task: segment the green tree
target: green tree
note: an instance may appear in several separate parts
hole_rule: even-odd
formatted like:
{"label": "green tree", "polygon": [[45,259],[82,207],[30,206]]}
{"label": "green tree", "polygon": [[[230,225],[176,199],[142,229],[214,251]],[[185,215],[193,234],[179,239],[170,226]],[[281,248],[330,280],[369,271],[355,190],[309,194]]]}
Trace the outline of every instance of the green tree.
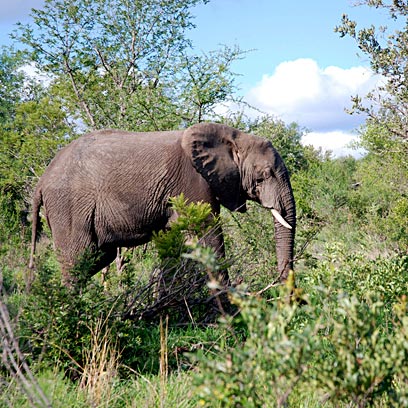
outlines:
{"label": "green tree", "polygon": [[355,207],[367,220],[368,230],[382,241],[387,242],[391,248],[406,251],[407,242],[408,188],[408,84],[407,80],[408,64],[408,3],[404,1],[374,0],[363,0],[358,4],[386,11],[390,17],[389,21],[396,29],[383,26],[357,29],[357,23],[344,14],[341,25],[334,29],[343,37],[347,35],[354,39],[364,54],[368,56],[372,70],[384,78],[380,87],[366,96],[364,101],[361,96],[353,96],[354,112],[367,114],[366,126],[362,129],[360,144],[368,151],[368,156],[359,163],[358,177],[361,187],[356,198],[360,205]]}
{"label": "green tree", "polygon": [[21,89],[23,88],[24,80],[24,74],[18,70],[21,67],[23,59],[21,54],[13,53],[11,49],[3,47],[0,54],[0,123],[3,125],[13,117],[15,113],[15,106],[22,98]]}
{"label": "green tree", "polygon": [[220,116],[215,112],[219,103],[232,101],[241,102],[234,99],[233,94],[235,90],[235,86],[234,82],[235,76],[231,71],[231,64],[236,60],[242,58],[243,53],[238,46],[232,47],[225,46],[224,48],[200,56],[194,55],[185,55],[176,74],[178,76],[177,83],[177,91],[174,95],[174,99],[179,101],[179,113],[185,123],[191,123],[200,122],[209,117],[215,118]]}
{"label": "green tree", "polygon": [[20,25],[16,37],[30,48],[32,58],[42,70],[54,76],[69,107],[71,114],[76,111],[84,123],[91,128],[112,127],[134,130],[156,130],[171,129],[203,119],[203,115],[211,112],[211,107],[227,98],[232,88],[233,78],[230,69],[231,62],[241,54],[238,50],[225,50],[210,56],[191,56],[191,44],[185,33],[193,28],[191,7],[209,0],[148,0],[140,1],[114,0],[46,0],[43,10],[32,10],[35,29],[28,25]]}
{"label": "green tree", "polygon": [[358,95],[353,97],[354,107],[353,111],[368,114],[368,124],[373,124],[387,129],[389,133],[388,138],[404,142],[406,151],[406,144],[408,137],[408,84],[407,80],[408,64],[408,5],[406,1],[373,0],[361,0],[359,4],[387,11],[394,24],[400,28],[393,31],[386,26],[376,27],[372,25],[367,28],[357,29],[357,22],[350,19],[347,15],[343,15],[341,24],[334,29],[343,37],[347,35],[355,40],[360,50],[369,57],[371,68],[374,73],[382,75],[384,80],[377,90],[368,94],[365,99]]}
{"label": "green tree", "polygon": [[22,69],[27,62],[21,54],[9,49],[3,51],[0,57],[0,70],[2,99],[0,101],[0,239],[3,243],[7,243],[11,236],[15,236],[26,223],[26,218],[30,204],[32,186],[61,145],[67,143],[74,132],[66,111],[62,109],[60,101],[53,95],[53,88],[45,89],[41,82],[27,76]]}

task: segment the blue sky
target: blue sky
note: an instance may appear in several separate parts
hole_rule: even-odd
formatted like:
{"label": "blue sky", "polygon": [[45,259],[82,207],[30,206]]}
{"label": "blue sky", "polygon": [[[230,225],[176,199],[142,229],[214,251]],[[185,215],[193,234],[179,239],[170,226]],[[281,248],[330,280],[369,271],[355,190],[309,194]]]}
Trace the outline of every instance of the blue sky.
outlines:
{"label": "blue sky", "polygon": [[191,35],[197,47],[206,50],[214,48],[219,44],[238,44],[243,50],[253,50],[239,66],[239,70],[243,73],[245,81],[244,85],[252,85],[265,74],[265,70],[273,68],[282,62],[304,58],[314,59],[322,67],[333,65],[344,68],[348,68],[364,63],[356,54],[357,50],[351,39],[340,39],[333,28],[340,23],[342,14],[347,13],[364,26],[379,21],[383,24],[387,17],[377,11],[373,12],[368,7],[352,7],[352,0],[302,0],[298,1],[276,0],[213,0],[208,4],[195,8],[197,29]]}
{"label": "blue sky", "polygon": [[[358,54],[358,48],[350,38],[341,38],[334,31],[334,27],[339,24],[343,13],[347,14],[358,23],[358,27],[388,25],[394,24],[383,11],[353,6],[354,0],[213,0],[206,5],[197,6],[194,10],[196,28],[188,34],[197,50],[206,52],[217,48],[221,45],[238,45],[243,50],[252,50],[232,68],[239,76],[240,95],[261,110],[287,122],[295,121],[301,126],[310,130],[303,142],[333,150],[336,155],[346,154],[351,151],[344,147],[355,138],[355,130],[363,123],[364,117],[346,115],[344,108],[350,106],[350,96],[357,93],[363,95],[376,86],[378,79],[371,74],[367,57]],[[10,43],[7,36],[17,21],[28,22],[31,7],[40,8],[43,0],[0,0],[0,44]]]}

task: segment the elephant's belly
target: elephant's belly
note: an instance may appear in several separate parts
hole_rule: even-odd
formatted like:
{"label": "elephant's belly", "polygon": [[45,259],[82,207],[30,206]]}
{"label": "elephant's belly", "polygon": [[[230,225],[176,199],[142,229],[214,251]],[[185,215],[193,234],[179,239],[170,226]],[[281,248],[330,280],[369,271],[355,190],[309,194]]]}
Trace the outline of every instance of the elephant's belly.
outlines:
{"label": "elephant's belly", "polygon": [[106,245],[130,247],[144,244],[150,241],[154,231],[158,231],[165,228],[167,221],[167,217],[156,217],[151,219],[145,220],[136,217],[132,217],[129,219],[117,219],[103,222],[96,226],[95,230],[97,237],[99,247],[106,246]]}
{"label": "elephant's belly", "polygon": [[150,241],[152,236],[151,234],[138,234],[140,235],[126,236],[120,237],[116,236],[109,240],[104,244],[114,245],[112,246],[121,247],[133,247],[144,244]]}

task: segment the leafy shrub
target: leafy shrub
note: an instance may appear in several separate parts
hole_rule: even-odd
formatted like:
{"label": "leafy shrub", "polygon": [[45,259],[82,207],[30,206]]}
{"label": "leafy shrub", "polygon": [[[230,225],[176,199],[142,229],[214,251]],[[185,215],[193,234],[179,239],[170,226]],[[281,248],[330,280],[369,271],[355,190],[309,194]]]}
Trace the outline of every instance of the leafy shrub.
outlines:
{"label": "leafy shrub", "polygon": [[226,255],[231,265],[230,270],[230,274],[233,281],[239,281],[243,280],[247,286],[253,289],[263,287],[277,278],[275,243],[273,218],[270,212],[256,204],[247,202],[248,211],[243,214],[223,211],[222,216],[223,229],[225,232],[225,237]]}
{"label": "leafy shrub", "polygon": [[[364,407],[376,404],[407,406],[408,323],[406,285],[404,281],[391,292],[376,290],[381,288],[379,281],[367,281],[358,287],[358,277],[366,272],[362,265],[357,265],[355,276],[341,273],[342,267],[316,270],[311,274],[309,283],[314,283],[306,288],[308,305],[300,306],[287,301],[287,288],[281,289],[280,295],[266,301],[245,292],[238,292],[232,297],[241,310],[240,317],[247,330],[247,338],[241,345],[218,351],[218,353],[199,356],[199,370],[194,379],[201,405],[210,407],[217,406],[230,407],[297,406],[306,397],[318,403]],[[383,273],[382,280],[391,267],[395,276],[406,277],[408,268],[405,259],[379,262],[378,270]],[[327,270],[337,273],[330,280]],[[377,269],[369,263],[372,274]],[[324,286],[329,282],[335,285]]]}
{"label": "leafy shrub", "polygon": [[[388,149],[386,154],[371,154],[358,163],[355,175],[356,179],[359,183],[359,187],[355,190],[350,203],[350,208],[356,219],[363,221],[361,225],[365,233],[371,240],[384,253],[391,253],[396,251],[405,252],[408,244],[408,202],[407,198],[408,190],[408,167],[406,159],[406,152],[391,151],[388,155]],[[375,129],[365,131],[375,133]]]}
{"label": "leafy shrub", "polygon": [[58,270],[49,261],[39,267],[37,271],[37,278],[32,285],[31,292],[28,296],[20,318],[20,336],[26,340],[26,351],[30,353],[32,359],[47,367],[56,364],[73,378],[79,378],[85,364],[86,351],[92,348],[92,329],[102,321],[107,325],[103,329],[109,329],[112,337],[118,340],[117,348],[122,351],[122,356],[129,359],[126,363],[135,363],[129,355],[129,349],[135,349],[140,343],[139,328],[129,322],[122,320],[123,306],[120,299],[111,297],[109,293],[105,292],[102,284],[97,279],[93,279],[86,289],[79,291],[74,291],[62,285]]}
{"label": "leafy shrub", "polygon": [[219,350],[219,354],[210,356],[206,355],[200,359],[200,369],[195,379],[200,405],[211,407],[215,406],[232,407],[240,406],[245,407],[284,406],[299,382],[303,381],[309,368],[309,363],[314,347],[313,325],[305,326],[302,331],[294,331],[298,318],[298,305],[276,300],[269,304],[264,300],[237,292],[233,297],[233,302],[240,307],[241,311],[240,317],[247,328],[247,339],[243,344],[225,351]]}
{"label": "leafy shrub", "polygon": [[216,226],[217,218],[211,215],[212,209],[208,203],[188,203],[183,194],[177,197],[171,198],[170,202],[173,211],[177,214],[177,218],[171,222],[171,227],[167,230],[163,230],[153,235],[153,240],[157,249],[160,259],[166,262],[170,260],[178,262],[183,253],[184,254],[201,239],[205,237]]}
{"label": "leafy shrub", "polygon": [[330,289],[331,293],[337,295],[337,293],[346,293],[350,296],[355,296],[358,300],[363,301],[369,296],[374,295],[383,302],[386,309],[390,310],[393,304],[399,301],[402,296],[407,294],[408,280],[408,255],[397,255],[388,258],[378,257],[375,259],[368,259],[365,253],[361,251],[351,253],[343,243],[337,242],[326,246],[324,258],[316,268],[309,270],[307,274],[300,275],[300,284],[307,293],[315,293],[315,286],[317,284]]}
{"label": "leafy shrub", "polygon": [[398,368],[400,363],[398,353],[407,351],[405,343],[395,341],[400,333],[397,326],[397,335],[383,327],[384,317],[383,303],[369,299],[360,302],[354,297],[343,295],[338,298],[337,307],[323,310],[321,324],[321,337],[318,341],[322,346],[315,351],[314,368],[311,372],[311,384],[315,383],[316,387],[322,391],[322,399],[331,401],[336,405],[341,402],[360,407],[370,405],[384,395],[390,396],[395,393],[393,385],[393,379],[398,372]]}

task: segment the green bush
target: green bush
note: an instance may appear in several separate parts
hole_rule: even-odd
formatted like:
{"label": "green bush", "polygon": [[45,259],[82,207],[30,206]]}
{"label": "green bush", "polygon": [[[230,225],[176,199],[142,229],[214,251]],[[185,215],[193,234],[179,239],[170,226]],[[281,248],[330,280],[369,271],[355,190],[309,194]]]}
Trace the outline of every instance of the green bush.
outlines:
{"label": "green bush", "polygon": [[19,323],[20,331],[18,335],[25,340],[25,352],[29,352],[33,362],[40,362],[42,367],[51,367],[56,364],[74,379],[79,377],[85,364],[84,358],[86,351],[91,348],[91,331],[101,320],[105,323],[101,330],[109,329],[113,338],[117,340],[117,347],[121,352],[125,363],[131,366],[135,366],[134,351],[140,344],[141,340],[139,327],[131,322],[122,319],[124,305],[120,298],[112,297],[110,293],[104,291],[104,287],[98,279],[94,279],[86,288],[80,291],[75,291],[62,285],[57,265],[48,258],[43,265],[39,265],[36,278],[22,310]]}
{"label": "green bush", "polygon": [[355,296],[361,301],[365,299],[369,296],[374,295],[384,303],[384,307],[391,309],[393,304],[398,301],[403,296],[407,294],[408,280],[408,255],[397,255],[387,258],[379,257],[375,259],[368,259],[365,253],[361,251],[353,253],[349,252],[346,245],[338,242],[326,246],[324,258],[315,268],[300,276],[300,284],[306,293],[315,293],[315,288],[316,284],[329,288],[332,293],[339,293],[344,292],[351,296]]}
{"label": "green bush", "polygon": [[322,399],[328,399],[336,405],[341,402],[359,407],[372,405],[375,400],[380,400],[383,395],[391,396],[395,394],[393,380],[399,370],[400,362],[398,356],[400,352],[406,353],[406,344],[396,341],[400,332],[399,327],[395,327],[397,334],[384,327],[384,318],[386,314],[389,319],[392,315],[385,312],[383,303],[369,299],[362,301],[344,294],[339,296],[336,307],[323,308],[319,341],[320,346],[316,351],[314,358],[314,367],[311,371],[311,381],[321,392]]}
{"label": "green bush", "polygon": [[298,318],[297,306],[283,302],[275,301],[270,304],[261,299],[254,297],[248,297],[237,292],[233,297],[234,303],[242,309],[240,317],[247,328],[248,336],[244,343],[225,351],[220,350],[219,354],[210,356],[206,355],[200,359],[199,372],[194,376],[200,405],[211,407],[219,406],[228,407],[251,407],[284,406],[291,394],[306,374],[313,349],[313,340],[312,326],[307,326],[301,331],[294,331]]}
{"label": "green bush", "polygon": [[[406,257],[401,259],[359,262],[354,267],[352,258],[336,267],[328,263],[312,272],[304,288],[307,304],[302,306],[288,301],[288,288],[282,288],[275,296],[267,300],[239,291],[232,297],[241,310],[240,318],[247,332],[247,340],[238,346],[199,356],[199,370],[195,377],[195,383],[201,406],[211,406],[235,407],[298,406],[306,399],[317,406],[324,403],[335,406],[407,406],[408,321],[406,296],[408,264]],[[364,275],[367,279],[360,284],[359,279]],[[230,321],[224,323],[231,331]],[[377,272],[377,279],[369,280]]]}
{"label": "green bush", "polygon": [[173,211],[177,214],[177,218],[171,222],[169,230],[162,230],[153,235],[153,241],[157,249],[160,259],[168,264],[169,262],[178,264],[182,255],[186,253],[208,234],[215,228],[218,221],[217,217],[211,215],[212,210],[210,204],[206,203],[188,203],[183,194],[170,199],[170,203]]}
{"label": "green bush", "polygon": [[277,278],[274,227],[274,222],[271,213],[267,210],[254,203],[247,203],[248,211],[244,214],[222,211],[222,222],[225,235],[226,256],[230,264],[230,274],[233,281],[242,280],[252,289],[264,287]]}

